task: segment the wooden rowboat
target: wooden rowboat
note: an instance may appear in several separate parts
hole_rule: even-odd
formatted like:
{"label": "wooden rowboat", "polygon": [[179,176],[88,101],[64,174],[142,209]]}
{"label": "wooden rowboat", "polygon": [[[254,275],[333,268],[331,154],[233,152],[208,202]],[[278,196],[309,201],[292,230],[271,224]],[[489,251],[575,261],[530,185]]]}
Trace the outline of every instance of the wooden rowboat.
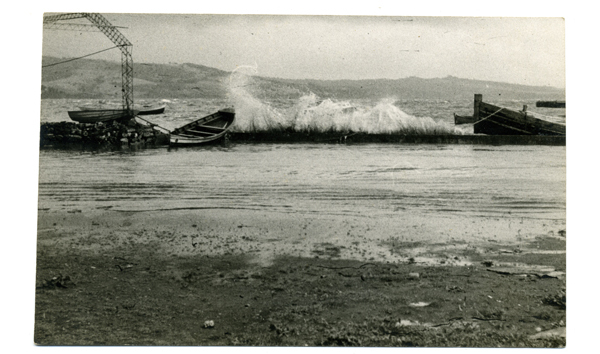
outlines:
{"label": "wooden rowboat", "polygon": [[152,108],[148,108],[144,107],[143,109],[140,109],[138,115],[155,115],[164,113],[165,109],[166,106],[164,105],[161,106]]}
{"label": "wooden rowboat", "polygon": [[471,124],[475,123],[475,120],[473,116],[461,116],[454,113],[455,126],[456,125],[467,124]]}
{"label": "wooden rowboat", "polygon": [[522,111],[516,111],[483,102],[481,94],[476,94],[474,103],[475,107],[475,116],[477,120],[474,126],[474,134],[501,135],[539,135],[566,136],[566,126],[562,124],[552,122],[536,118],[526,112],[526,105]]}
{"label": "wooden rowboat", "polygon": [[[156,107],[144,106],[139,108],[138,109],[136,105],[136,110],[138,115],[155,115],[164,113],[166,105],[162,105]],[[81,106],[78,108],[82,111],[89,111],[108,110],[106,109],[97,108],[95,107]],[[114,108],[113,108],[110,110],[119,110]]]}
{"label": "wooden rowboat", "polygon": [[217,140],[225,135],[232,125],[235,119],[235,112],[233,108],[227,108],[205,117],[196,120],[172,131],[170,135],[170,143],[173,145],[192,145],[201,144]]}
{"label": "wooden rowboat", "polygon": [[91,110],[68,111],[68,116],[73,120],[82,123],[92,123],[103,122],[121,119],[127,119],[131,118],[136,115],[140,111],[133,110],[131,115],[127,110],[119,109],[89,109]]}

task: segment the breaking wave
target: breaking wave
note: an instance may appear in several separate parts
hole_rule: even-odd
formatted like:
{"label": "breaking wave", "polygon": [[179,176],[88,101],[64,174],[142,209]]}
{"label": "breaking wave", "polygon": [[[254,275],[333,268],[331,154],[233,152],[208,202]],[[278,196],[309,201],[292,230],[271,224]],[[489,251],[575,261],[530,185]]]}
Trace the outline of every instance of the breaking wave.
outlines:
{"label": "breaking wave", "polygon": [[[435,120],[429,117],[418,117],[406,113],[394,105],[395,99],[383,99],[373,106],[347,101],[337,101],[330,99],[322,99],[313,93],[305,94],[292,103],[290,108],[277,108],[259,99],[253,92],[259,88],[252,83],[252,75],[241,72],[249,70],[236,70],[230,75],[229,88],[230,99],[236,111],[236,121],[231,130],[240,132],[283,131],[310,132],[358,132],[374,134],[405,134],[410,135],[443,134],[463,135],[464,131],[447,122]],[[256,67],[241,67],[256,72]]]}

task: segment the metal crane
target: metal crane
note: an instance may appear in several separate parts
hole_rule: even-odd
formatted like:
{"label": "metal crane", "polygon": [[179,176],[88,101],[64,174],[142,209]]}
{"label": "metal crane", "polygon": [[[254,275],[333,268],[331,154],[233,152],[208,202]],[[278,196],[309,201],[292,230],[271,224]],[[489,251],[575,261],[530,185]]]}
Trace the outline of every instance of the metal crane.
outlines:
{"label": "metal crane", "polygon": [[[90,31],[96,29],[105,34],[121,51],[122,77],[122,88],[123,110],[127,111],[129,117],[133,117],[134,113],[133,109],[134,105],[133,98],[133,62],[131,52],[132,44],[122,35],[117,26],[113,26],[105,17],[97,13],[68,13],[56,15],[45,16],[43,22],[44,28],[51,29],[58,29],[84,31]],[[84,18],[90,21],[93,25],[75,23],[61,22],[80,18]]]}

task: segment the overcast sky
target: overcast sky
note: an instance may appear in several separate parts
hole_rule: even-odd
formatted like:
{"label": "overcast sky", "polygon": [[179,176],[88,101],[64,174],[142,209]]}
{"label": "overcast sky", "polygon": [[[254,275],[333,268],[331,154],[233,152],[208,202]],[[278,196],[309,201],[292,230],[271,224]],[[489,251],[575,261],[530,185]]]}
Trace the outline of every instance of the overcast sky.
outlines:
{"label": "overcast sky", "polygon": [[[230,71],[241,65],[257,65],[258,75],[294,79],[359,79],[380,78],[395,79],[413,76],[425,78],[444,77],[450,75],[463,78],[498,81],[531,85],[565,86],[565,24],[563,18],[509,17],[416,17],[358,16],[197,15],[193,14],[127,14],[103,13],[113,25],[128,27],[120,30],[133,44],[133,63],[195,63]],[[111,47],[113,43],[101,33],[45,30],[43,34],[43,55],[62,57],[77,57]],[[115,49],[89,58],[120,60],[119,52]],[[90,23],[85,20],[72,20],[71,22]]]}

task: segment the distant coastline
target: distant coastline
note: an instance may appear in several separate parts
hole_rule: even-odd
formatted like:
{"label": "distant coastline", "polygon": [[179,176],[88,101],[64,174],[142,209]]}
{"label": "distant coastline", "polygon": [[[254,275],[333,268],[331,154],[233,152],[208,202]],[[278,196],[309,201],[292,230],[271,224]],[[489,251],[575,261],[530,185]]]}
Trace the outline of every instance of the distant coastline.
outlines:
{"label": "distant coastline", "polygon": [[[489,81],[465,79],[450,76],[443,78],[426,79],[415,77],[396,79],[344,80],[287,79],[253,76],[250,90],[266,99],[283,98],[296,98],[311,92],[322,98],[343,99],[381,99],[391,97],[398,99],[415,99],[472,100],[473,93],[480,93],[488,97],[497,97],[503,100],[521,99],[538,100],[565,100],[565,89],[546,86],[531,86]],[[209,98],[222,99],[227,97],[229,72],[197,64],[163,64],[135,63],[134,70],[135,98]],[[120,62],[103,60],[84,59],[59,65],[43,68],[41,98],[120,98]],[[43,65],[59,62],[66,59],[44,56],[42,60]]]}

